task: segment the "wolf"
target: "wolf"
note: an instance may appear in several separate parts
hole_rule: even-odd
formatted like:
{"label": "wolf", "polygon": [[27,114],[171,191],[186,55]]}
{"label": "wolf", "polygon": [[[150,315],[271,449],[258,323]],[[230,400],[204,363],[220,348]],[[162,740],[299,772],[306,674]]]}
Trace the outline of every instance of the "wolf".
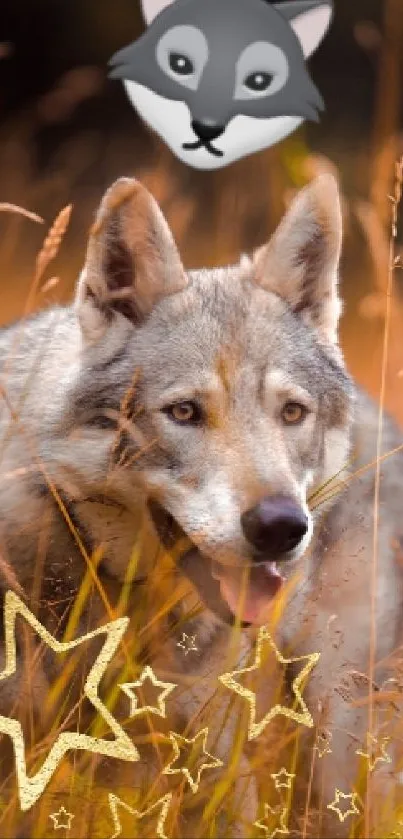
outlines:
{"label": "wolf", "polygon": [[[121,178],[103,196],[72,305],[53,308],[4,329],[0,335],[1,373],[0,591],[16,590],[51,633],[62,635],[86,574],[97,582],[75,625],[76,633],[106,621],[108,601],[116,613],[121,602],[132,623],[133,660],[151,663],[157,675],[182,687],[167,700],[168,719],[157,722],[186,736],[208,727],[207,748],[227,766],[243,711],[218,676],[251,660],[258,626],[270,623],[282,597],[283,607],[276,628],[277,644],[294,655],[321,653],[303,693],[319,733],[334,738],[313,767],[313,793],[330,805],[337,789],[351,796],[370,732],[373,738],[387,737],[401,703],[396,677],[402,634],[402,568],[398,558],[402,543],[402,435],[387,416],[380,436],[377,407],[359,390],[345,368],[337,333],[341,307],[337,281],[342,243],[342,220],[337,183],[332,176],[322,176],[300,192],[269,242],[234,266],[186,271],[165,218],[154,199],[137,180]],[[237,817],[225,823],[223,835],[246,836],[258,814],[256,788],[245,757],[225,776]],[[30,671],[34,712],[49,731],[45,700],[57,668],[46,655]],[[33,659],[20,640],[17,674],[0,683],[0,713],[21,695],[28,702],[26,671]],[[399,739],[393,736],[379,784],[398,789]],[[348,828],[325,805],[321,836],[341,836]],[[262,672],[262,690],[268,704],[278,676]],[[183,836],[208,835],[208,824],[192,826],[185,814]],[[380,758],[370,757],[372,786],[377,781]],[[111,761],[109,781],[116,785],[120,761]],[[132,770],[148,772],[153,757],[134,765]],[[183,650],[184,633],[194,639],[195,651]],[[224,812],[223,800],[216,802],[216,815]]]}
{"label": "wolf", "polygon": [[324,109],[323,100],[307,71],[305,61],[316,49],[330,27],[333,11],[332,0],[297,0],[272,4],[264,0],[152,0],[143,0],[143,12],[149,27],[137,41],[116,53],[111,60],[110,78],[122,80],[131,103],[142,118],[165,142],[182,162],[197,169],[217,169],[278,142],[298,128],[305,119],[318,121],[318,112]]}

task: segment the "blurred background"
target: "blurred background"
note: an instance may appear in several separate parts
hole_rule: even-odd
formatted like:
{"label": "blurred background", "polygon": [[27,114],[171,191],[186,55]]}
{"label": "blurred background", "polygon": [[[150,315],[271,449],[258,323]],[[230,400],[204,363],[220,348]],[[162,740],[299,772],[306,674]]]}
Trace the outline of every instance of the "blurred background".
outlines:
{"label": "blurred background", "polygon": [[[70,225],[56,260],[49,267],[31,303],[35,308],[70,299],[84,253],[87,233],[102,193],[119,175],[134,175],[142,179],[162,206],[178,242],[187,268],[236,261],[241,251],[249,251],[266,239],[278,222],[293,192],[322,170],[338,173],[344,198],[345,230],[342,282],[345,310],[342,323],[342,342],[350,369],[375,397],[379,393],[390,247],[392,201],[395,187],[395,162],[403,152],[403,0],[335,0],[336,15],[330,32],[310,63],[312,75],[326,102],[326,111],[319,125],[308,124],[282,144],[217,172],[198,172],[177,161],[168,149],[141,124],[125,95],[121,84],[107,79],[107,62],[114,52],[139,36],[143,26],[138,0],[0,0],[0,210],[0,323],[5,323],[23,314],[35,269],[35,259],[53,219],[64,206],[74,204]],[[390,334],[386,404],[403,424],[403,273],[398,264],[403,239],[398,233]],[[25,207],[44,218],[44,226],[6,210],[7,202]]]}

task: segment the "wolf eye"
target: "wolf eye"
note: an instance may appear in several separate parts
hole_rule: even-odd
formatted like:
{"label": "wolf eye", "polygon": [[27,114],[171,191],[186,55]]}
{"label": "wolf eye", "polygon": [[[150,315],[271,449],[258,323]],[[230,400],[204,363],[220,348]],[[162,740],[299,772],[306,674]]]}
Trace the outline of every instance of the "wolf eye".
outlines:
{"label": "wolf eye", "polygon": [[174,52],[170,52],[169,57],[169,65],[172,71],[179,75],[186,76],[194,74],[195,68],[193,62],[185,55],[181,53]]}
{"label": "wolf eye", "polygon": [[283,420],[286,425],[296,425],[301,423],[305,418],[308,412],[306,408],[302,405],[296,402],[289,401],[285,404],[282,410],[281,416]]}
{"label": "wolf eye", "polygon": [[270,86],[273,80],[274,76],[270,73],[261,71],[262,72],[255,72],[248,75],[244,81],[245,86],[252,91],[257,92],[262,92],[267,90]]}
{"label": "wolf eye", "polygon": [[199,424],[202,420],[203,416],[201,408],[196,402],[190,401],[184,401],[175,403],[164,408],[164,412],[173,420],[177,423],[184,424]]}

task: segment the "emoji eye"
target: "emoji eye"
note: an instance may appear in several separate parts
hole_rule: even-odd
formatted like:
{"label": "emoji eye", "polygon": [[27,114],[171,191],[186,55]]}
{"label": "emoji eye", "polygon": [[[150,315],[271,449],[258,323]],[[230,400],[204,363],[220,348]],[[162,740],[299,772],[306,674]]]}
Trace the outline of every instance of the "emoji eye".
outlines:
{"label": "emoji eye", "polygon": [[249,89],[254,92],[262,92],[267,90],[270,86],[273,80],[274,76],[270,73],[261,71],[262,72],[255,72],[248,75],[244,81],[244,85]]}
{"label": "emoji eye", "polygon": [[302,405],[296,402],[289,401],[285,404],[282,410],[281,414],[283,421],[286,425],[296,425],[301,423],[305,418],[308,412],[306,408]]}
{"label": "emoji eye", "polygon": [[267,41],[257,41],[248,45],[241,53],[236,63],[234,98],[241,101],[250,101],[254,99],[269,97],[279,92],[285,85],[289,76],[289,67],[286,54],[277,46]]}
{"label": "emoji eye", "polygon": [[177,84],[194,91],[198,89],[204,69],[207,63],[209,55],[208,43],[204,34],[197,27],[188,25],[180,25],[171,28],[164,32],[157,44],[155,50],[155,57],[161,71]]}
{"label": "emoji eye", "polygon": [[204,417],[200,406],[196,402],[190,401],[184,401],[175,403],[164,408],[164,412],[173,420],[177,423],[184,424],[190,424],[195,425],[200,423]]}
{"label": "emoji eye", "polygon": [[191,75],[195,72],[195,68],[193,62],[185,55],[181,53],[174,52],[170,52],[169,57],[169,65],[172,71],[177,74],[183,76],[187,76]]}

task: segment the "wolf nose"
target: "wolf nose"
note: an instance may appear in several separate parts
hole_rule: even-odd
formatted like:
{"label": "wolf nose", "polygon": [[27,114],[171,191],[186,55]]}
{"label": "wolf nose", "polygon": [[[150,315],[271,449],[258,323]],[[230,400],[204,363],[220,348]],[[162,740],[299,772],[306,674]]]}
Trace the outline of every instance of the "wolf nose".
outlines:
{"label": "wolf nose", "polygon": [[193,130],[198,137],[203,141],[211,141],[219,137],[224,131],[225,127],[221,125],[217,125],[216,123],[212,123],[202,122],[197,120],[193,120],[191,124]]}
{"label": "wolf nose", "polygon": [[241,523],[246,539],[260,552],[269,554],[270,556],[287,553],[294,549],[300,542],[308,529],[308,520],[302,509],[290,498],[278,495],[264,498],[254,507],[244,513],[241,517]]}

